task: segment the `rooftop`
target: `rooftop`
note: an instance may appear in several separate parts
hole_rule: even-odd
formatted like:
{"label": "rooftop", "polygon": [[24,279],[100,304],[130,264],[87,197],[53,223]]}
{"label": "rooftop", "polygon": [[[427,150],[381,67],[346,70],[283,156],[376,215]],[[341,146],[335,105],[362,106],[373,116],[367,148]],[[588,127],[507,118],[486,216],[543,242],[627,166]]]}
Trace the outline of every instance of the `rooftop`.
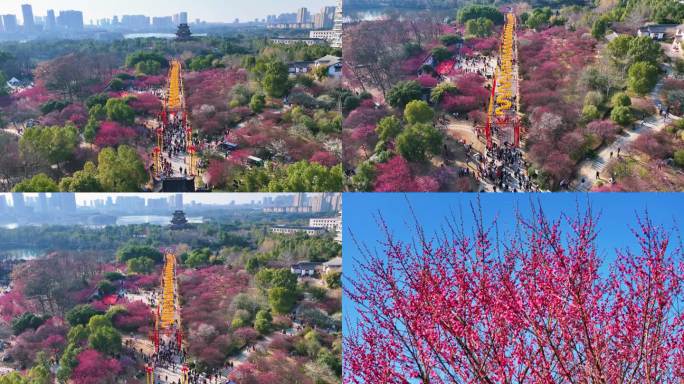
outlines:
{"label": "rooftop", "polygon": [[317,227],[303,226],[283,225],[274,225],[273,228],[293,229],[306,230],[315,230],[319,231],[324,229],[323,228]]}
{"label": "rooftop", "polygon": [[314,62],[318,65],[329,65],[327,66],[339,64],[341,62],[341,58],[336,56],[330,55],[326,55],[326,56],[319,58]]}
{"label": "rooftop", "polygon": [[291,264],[291,268],[300,269],[314,269],[319,266],[321,265],[321,263],[315,262],[299,262],[292,265]]}
{"label": "rooftop", "polygon": [[342,264],[342,258],[338,256],[325,262],[324,265],[331,267],[336,266],[341,266]]}

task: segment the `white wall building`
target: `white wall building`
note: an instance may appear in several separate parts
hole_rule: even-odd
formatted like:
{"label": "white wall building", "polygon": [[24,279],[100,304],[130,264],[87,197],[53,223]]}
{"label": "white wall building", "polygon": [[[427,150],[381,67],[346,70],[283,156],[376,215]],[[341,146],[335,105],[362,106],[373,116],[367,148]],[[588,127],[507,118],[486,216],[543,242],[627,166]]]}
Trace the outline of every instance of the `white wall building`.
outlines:
{"label": "white wall building", "polygon": [[275,226],[271,228],[271,232],[278,234],[290,234],[305,233],[310,236],[319,236],[325,232],[325,228],[315,227],[310,227],[288,226]]}
{"label": "white wall building", "polygon": [[310,38],[315,39],[322,39],[328,41],[331,46],[335,48],[342,48],[343,24],[343,9],[342,0],[337,0],[337,5],[335,14],[334,19],[334,26],[332,30],[315,30],[310,32]]}

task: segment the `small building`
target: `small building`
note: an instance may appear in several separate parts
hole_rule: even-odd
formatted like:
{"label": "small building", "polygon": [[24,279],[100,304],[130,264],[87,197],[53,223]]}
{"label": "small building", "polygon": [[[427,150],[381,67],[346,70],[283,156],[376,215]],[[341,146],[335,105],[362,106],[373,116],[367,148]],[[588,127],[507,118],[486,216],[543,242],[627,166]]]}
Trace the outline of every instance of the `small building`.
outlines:
{"label": "small building", "polygon": [[298,262],[300,263],[293,264],[290,269],[293,274],[300,276],[314,276],[317,270],[321,264],[314,262]]}
{"label": "small building", "polygon": [[16,77],[12,77],[7,83],[8,86],[12,88],[15,88],[20,86],[21,85],[21,81],[19,81]]}
{"label": "small building", "polygon": [[325,273],[334,272],[341,272],[342,270],[342,258],[340,257],[336,257],[324,263],[323,264],[324,271]]}
{"label": "small building", "polygon": [[328,77],[339,78],[342,76],[342,62],[341,58],[336,56],[331,55],[327,55],[323,57],[314,61],[314,67],[318,68],[319,67],[323,66],[328,68]]}
{"label": "small building", "polygon": [[179,41],[188,41],[192,39],[192,34],[190,30],[189,26],[187,23],[183,23],[178,26],[178,28],[176,34],[176,40]]}
{"label": "small building", "polygon": [[186,229],[191,227],[186,218],[184,212],[180,210],[176,210],[173,214],[170,227],[173,230],[177,230]]}
{"label": "small building", "polygon": [[309,219],[309,227],[324,228],[330,231],[337,231],[341,229],[342,223],[342,219],[340,215],[335,217],[313,218]]}
{"label": "small building", "polygon": [[342,35],[342,30],[332,29],[334,30],[315,30],[310,32],[310,38],[319,39],[325,40],[325,41],[329,42],[332,47],[339,48],[341,47]]}
{"label": "small building", "polygon": [[324,228],[331,232],[335,232],[336,235],[334,240],[341,244],[342,242],[342,220],[341,215],[336,217],[318,218],[313,218],[309,219],[309,227],[317,227]]}
{"label": "small building", "polygon": [[326,232],[325,228],[314,227],[298,226],[280,225],[271,227],[271,233],[280,234],[293,234],[304,233],[310,236],[318,236]]}
{"label": "small building", "polygon": [[317,67],[322,66],[329,66],[341,63],[341,58],[337,56],[329,55],[327,55],[314,61],[314,65]]}
{"label": "small building", "polygon": [[270,41],[272,44],[283,45],[293,45],[301,43],[311,46],[312,45],[322,45],[326,43],[326,40],[314,38],[295,38],[280,37],[276,38],[271,38]]}
{"label": "small building", "polygon": [[315,62],[309,61],[301,61],[299,62],[293,62],[288,64],[288,70],[289,74],[294,75],[311,72],[311,68],[314,63]]}
{"label": "small building", "polygon": [[677,30],[683,27],[675,24],[653,24],[640,27],[637,31],[637,36],[641,37],[643,36],[647,36],[654,40],[658,40],[657,41],[670,39],[675,37]]}
{"label": "small building", "polygon": [[314,28],[314,23],[308,22],[296,22],[294,23],[276,23],[268,24],[267,27],[269,29],[275,29],[296,30],[310,30]]}
{"label": "small building", "polygon": [[248,164],[254,166],[263,166],[264,164],[264,160],[258,157],[254,156],[248,156],[247,159]]}
{"label": "small building", "polygon": [[226,157],[226,158],[229,157],[231,152],[238,149],[238,145],[234,143],[225,141],[220,143],[216,146],[216,150]]}

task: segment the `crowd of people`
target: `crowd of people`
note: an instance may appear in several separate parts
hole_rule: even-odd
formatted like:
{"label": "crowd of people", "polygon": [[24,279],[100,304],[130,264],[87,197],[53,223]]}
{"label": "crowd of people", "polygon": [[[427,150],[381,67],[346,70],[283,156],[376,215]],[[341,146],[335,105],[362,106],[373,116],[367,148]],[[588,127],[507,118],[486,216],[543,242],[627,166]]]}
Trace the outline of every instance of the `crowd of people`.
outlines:
{"label": "crowd of people", "polygon": [[490,150],[486,151],[483,159],[480,153],[476,154],[478,173],[483,181],[491,183],[493,191],[515,192],[530,191],[536,190],[535,186],[530,179],[526,171],[527,165],[522,156],[522,152],[517,148],[507,145],[502,146],[495,146]]}
{"label": "crowd of people", "polygon": [[169,157],[180,156],[186,152],[186,135],[185,128],[183,125],[182,118],[177,114],[173,114],[168,120],[167,125],[164,130],[164,150]]}
{"label": "crowd of people", "polygon": [[486,78],[490,79],[493,77],[496,67],[496,60],[491,57],[483,55],[477,55],[471,58],[460,56],[456,58],[454,69],[459,69],[466,73],[476,73]]}

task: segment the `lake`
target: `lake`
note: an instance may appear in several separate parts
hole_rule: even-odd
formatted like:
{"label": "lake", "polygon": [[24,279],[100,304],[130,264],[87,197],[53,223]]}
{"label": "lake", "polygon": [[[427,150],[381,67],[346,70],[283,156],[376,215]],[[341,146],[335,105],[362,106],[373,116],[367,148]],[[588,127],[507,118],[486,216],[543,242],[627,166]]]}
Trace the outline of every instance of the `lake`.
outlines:
{"label": "lake", "polygon": [[18,259],[30,260],[43,256],[44,253],[43,250],[32,248],[19,248],[15,249],[5,250],[0,250],[0,260],[11,259],[11,260]]}
{"label": "lake", "polygon": [[[127,225],[142,224],[165,225],[169,225],[171,221],[172,216],[144,215],[139,216],[122,216],[117,218],[116,225]],[[204,222],[203,217],[187,217],[188,222],[198,224]]]}
{"label": "lake", "polygon": [[[124,39],[150,38],[173,39],[177,36],[173,33],[133,33],[129,34],[125,34]],[[207,34],[193,34],[192,37],[202,37],[207,36]]]}
{"label": "lake", "polygon": [[[108,224],[111,225],[129,225],[148,224],[164,226],[170,224],[172,216],[156,215],[130,215],[126,216],[120,216],[116,218],[115,224]],[[81,225],[93,228],[100,228],[106,226],[105,224],[91,224],[85,220],[81,223],[75,223],[71,222],[65,225]],[[36,225],[35,224],[4,223],[6,224],[0,224],[0,228],[9,229],[16,229],[21,226],[32,225]],[[196,217],[187,217],[188,223],[199,224],[204,222],[203,217],[200,216]],[[58,223],[50,223],[51,226]]]}
{"label": "lake", "polygon": [[[373,8],[371,9],[358,9],[345,11],[345,18],[346,22],[372,21],[386,18],[391,15],[402,20],[427,11],[424,9],[417,9],[407,8],[403,9],[391,8]],[[455,16],[455,10],[445,9],[429,10],[429,12],[434,15],[440,15],[440,17],[451,17]]]}

